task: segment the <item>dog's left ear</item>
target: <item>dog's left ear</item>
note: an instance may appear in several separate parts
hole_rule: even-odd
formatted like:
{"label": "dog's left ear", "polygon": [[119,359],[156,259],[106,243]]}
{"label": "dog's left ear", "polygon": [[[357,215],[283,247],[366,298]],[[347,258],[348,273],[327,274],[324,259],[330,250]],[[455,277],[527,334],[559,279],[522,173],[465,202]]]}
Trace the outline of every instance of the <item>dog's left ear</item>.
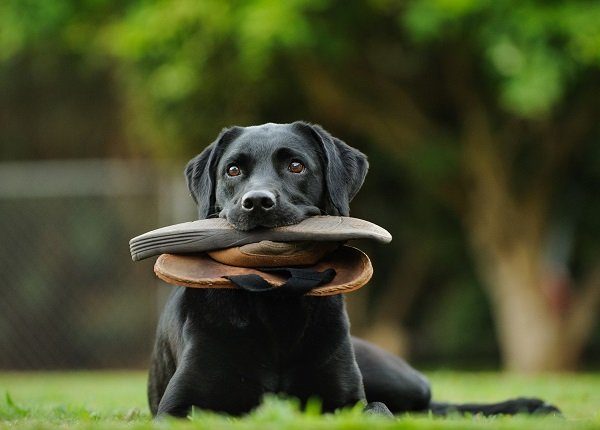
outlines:
{"label": "dog's left ear", "polygon": [[349,216],[349,203],[359,191],[365,179],[369,167],[366,155],[331,135],[320,126],[299,121],[292,124],[293,128],[303,134],[309,133],[321,146],[324,158],[325,168],[325,179],[328,201],[327,214],[334,215]]}
{"label": "dog's left ear", "polygon": [[208,146],[199,154],[188,162],[184,172],[188,188],[192,197],[198,208],[199,219],[207,218],[215,213],[217,209],[215,206],[215,189],[216,181],[215,172],[217,164],[227,144],[240,135],[243,130],[241,127],[224,128],[215,141]]}

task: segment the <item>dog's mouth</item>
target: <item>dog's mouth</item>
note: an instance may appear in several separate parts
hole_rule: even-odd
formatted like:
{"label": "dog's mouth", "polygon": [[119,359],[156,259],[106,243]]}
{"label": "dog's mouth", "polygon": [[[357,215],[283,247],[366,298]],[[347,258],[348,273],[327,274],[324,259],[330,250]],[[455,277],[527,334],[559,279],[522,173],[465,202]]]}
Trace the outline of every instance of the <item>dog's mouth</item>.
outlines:
{"label": "dog's mouth", "polygon": [[237,224],[230,223],[236,230],[247,231],[255,231],[264,230],[296,224],[303,220],[300,220],[292,222],[268,223],[260,223],[256,224],[252,223],[248,224]]}
{"label": "dog's mouth", "polygon": [[239,219],[241,218],[230,219],[229,217],[225,217],[229,223],[237,230],[244,231],[249,231],[274,228],[297,224],[303,220],[308,217],[301,217],[292,219],[282,220],[254,220],[245,218]]}
{"label": "dog's mouth", "polygon": [[223,210],[219,213],[219,217],[224,218],[228,221],[231,226],[237,230],[244,231],[248,231],[275,228],[297,224],[310,216],[321,215],[323,211],[316,207],[312,206],[307,206],[291,211],[283,211],[279,213],[258,214],[254,215],[250,214],[246,214],[239,211],[229,211]]}

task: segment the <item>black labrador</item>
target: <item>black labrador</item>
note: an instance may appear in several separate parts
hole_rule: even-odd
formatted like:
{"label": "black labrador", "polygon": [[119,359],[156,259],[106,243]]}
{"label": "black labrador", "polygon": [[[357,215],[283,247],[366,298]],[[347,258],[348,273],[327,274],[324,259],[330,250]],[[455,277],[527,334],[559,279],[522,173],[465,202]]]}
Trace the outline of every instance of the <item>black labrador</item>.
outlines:
{"label": "black labrador", "polygon": [[[159,322],[149,378],[149,404],[153,415],[186,416],[192,406],[235,415],[244,414],[257,406],[265,393],[281,393],[298,398],[303,402],[314,396],[321,399],[323,410],[327,411],[368,401],[366,411],[383,414],[429,410],[438,415],[453,411],[485,414],[528,412],[557,412],[556,408],[538,399],[519,398],[500,403],[456,405],[431,402],[430,387],[426,378],[399,358],[365,341],[351,337],[343,295],[323,297],[287,297],[275,294],[260,294],[239,290],[194,289],[180,287],[173,290]],[[212,144],[188,163],[185,172],[191,195],[197,204],[200,218],[220,216],[241,230],[294,224],[309,216],[322,214],[348,216],[350,202],[362,185],[369,167],[365,155],[329,134],[319,126],[301,122],[289,124],[268,124],[251,127],[235,127],[224,130]]]}

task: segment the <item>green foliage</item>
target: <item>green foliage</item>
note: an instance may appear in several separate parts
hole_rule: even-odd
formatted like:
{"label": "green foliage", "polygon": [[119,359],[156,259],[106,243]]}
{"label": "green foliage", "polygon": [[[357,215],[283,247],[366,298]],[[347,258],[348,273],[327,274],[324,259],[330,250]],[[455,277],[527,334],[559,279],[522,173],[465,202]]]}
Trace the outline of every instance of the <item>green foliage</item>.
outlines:
{"label": "green foliage", "polygon": [[130,96],[144,138],[154,139],[162,137],[157,143],[159,149],[180,150],[192,139],[200,137],[205,140],[216,132],[214,123],[226,125],[241,118],[255,119],[256,95],[252,93],[254,85],[259,85],[276,52],[311,46],[315,41],[310,24],[303,12],[319,8],[322,2],[318,0],[225,2],[221,1],[196,2],[184,0],[166,2],[136,2],[119,18],[110,23],[99,32],[101,50],[119,61],[123,68],[121,76]]}
{"label": "green foliage", "polygon": [[600,64],[600,28],[597,24],[600,20],[600,3],[591,1],[545,2],[471,0],[453,1],[440,0],[436,1],[412,1],[402,20],[416,41],[423,43],[439,41],[449,37],[470,43],[480,57],[485,60],[490,69],[489,80],[500,80],[499,99],[505,108],[520,116],[534,118],[546,114],[560,102],[567,86],[573,85],[588,68],[597,69]]}
{"label": "green foliage", "polygon": [[[333,61],[350,66],[357,52],[368,53],[379,35],[376,27],[387,28],[390,17],[398,23],[397,28],[389,27],[386,38],[401,40],[407,33],[425,56],[441,43],[461,45],[482,65],[488,88],[497,87],[497,103],[509,112],[525,118],[538,118],[549,114],[563,99],[569,87],[575,85],[587,71],[597,69],[600,64],[600,7],[598,2],[581,0],[568,2],[465,0],[415,0],[404,3],[388,0],[350,6],[331,0],[297,0],[284,2],[267,0],[197,2],[188,0],[115,2],[107,0],[34,2],[23,0],[11,0],[0,4],[0,66],[14,58],[45,49],[74,52],[99,67],[116,64],[134,122],[134,128],[144,138],[158,145],[181,150],[194,139],[208,135],[201,129],[209,127],[212,134],[216,128],[212,123],[227,124],[235,120],[257,121],[262,102],[256,92],[284,68],[301,66],[302,60],[309,60],[329,69]],[[363,25],[373,28],[373,35],[363,35]],[[285,85],[295,85],[289,75]]]}

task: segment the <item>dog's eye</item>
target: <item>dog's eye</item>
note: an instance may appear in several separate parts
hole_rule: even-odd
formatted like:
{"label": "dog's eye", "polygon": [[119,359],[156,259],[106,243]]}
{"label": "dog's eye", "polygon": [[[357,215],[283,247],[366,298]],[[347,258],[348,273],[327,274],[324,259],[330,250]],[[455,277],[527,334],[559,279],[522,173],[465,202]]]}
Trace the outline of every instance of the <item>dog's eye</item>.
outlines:
{"label": "dog's eye", "polygon": [[287,169],[293,173],[301,173],[305,168],[304,164],[297,160],[293,160],[289,165]]}
{"label": "dog's eye", "polygon": [[237,176],[241,174],[241,170],[237,165],[233,164],[229,166],[228,165],[227,172],[228,176],[232,176],[233,177]]}

